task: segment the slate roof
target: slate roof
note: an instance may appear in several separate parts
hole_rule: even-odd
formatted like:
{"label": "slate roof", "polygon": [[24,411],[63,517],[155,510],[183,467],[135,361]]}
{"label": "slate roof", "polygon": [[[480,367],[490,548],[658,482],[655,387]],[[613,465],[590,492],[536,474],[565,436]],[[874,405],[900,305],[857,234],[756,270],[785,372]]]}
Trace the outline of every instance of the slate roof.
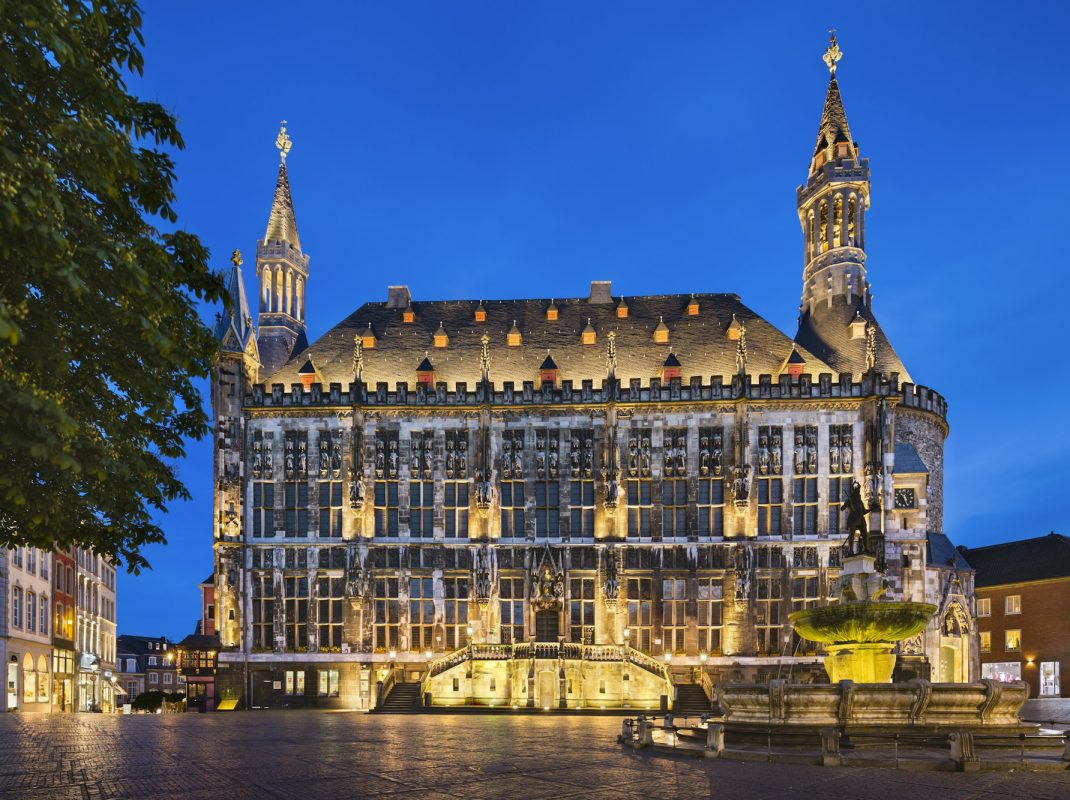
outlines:
{"label": "slate roof", "polygon": [[821,150],[833,143],[845,141],[853,144],[837,80],[833,74],[830,79],[820,122],[815,148],[815,155]]}
{"label": "slate roof", "polygon": [[953,567],[961,569],[970,569],[971,565],[945,534],[933,532],[927,532],[927,561],[929,565],[940,567]]}
{"label": "slate roof", "polygon": [[[551,322],[544,316],[551,299],[481,301],[488,317],[485,323],[474,322],[474,312],[480,301],[412,301],[415,323],[402,323],[402,311],[379,301],[365,304],[277,370],[261,377],[264,383],[296,383],[298,367],[311,356],[325,384],[352,382],[353,337],[371,325],[377,338],[374,348],[363,348],[364,380],[370,387],[379,382],[414,381],[416,366],[430,348],[440,321],[449,337],[449,347],[436,349],[436,379],[451,385],[462,381],[473,387],[480,381],[480,337],[486,332],[490,337],[490,378],[494,383],[536,381],[539,366],[548,349],[553,353],[561,380],[594,380],[596,385],[606,376],[606,334],[616,331],[617,377],[621,380],[658,378],[670,348],[686,366],[687,375],[728,377],[736,373],[736,343],[725,335],[733,315],[746,325],[747,373],[778,375],[792,340],[741,302],[736,294],[697,294],[702,310],[698,316],[686,314],[691,294],[628,296],[628,317],[618,318],[615,301],[592,303],[587,298],[555,299],[560,319]],[[808,373],[836,372],[829,364],[800,345]],[[667,344],[653,343],[653,332],[661,317],[671,331]],[[580,339],[589,317],[597,336],[595,345],[584,345]],[[521,346],[509,347],[506,338],[514,320],[523,337]]]}
{"label": "slate roof", "polygon": [[981,587],[1043,580],[1070,576],[1070,538],[1053,532],[1045,536],[976,548],[960,548],[960,553],[967,557],[976,570],[975,587]]}
{"label": "slate roof", "polygon": [[217,635],[190,634],[178,643],[177,647],[187,650],[216,650],[220,649],[220,639]]}
{"label": "slate roof", "polygon": [[893,474],[914,474],[923,473],[928,474],[929,470],[922,461],[913,445],[909,443],[896,443],[894,454],[894,463]]}
{"label": "slate roof", "polygon": [[214,331],[215,336],[222,350],[233,352],[244,352],[254,332],[240,266],[233,266],[227,278],[226,291],[232,301],[230,310],[217,316]]}
{"label": "slate roof", "polygon": [[264,239],[266,241],[285,241],[300,251],[300,242],[294,213],[293,204],[285,161],[280,164],[274,196]]}
{"label": "slate roof", "polygon": [[814,353],[832,367],[834,373],[849,372],[857,377],[866,372],[866,356],[867,342],[865,337],[854,339],[850,337],[849,324],[860,314],[875,330],[875,367],[877,371],[886,373],[897,372],[901,382],[914,382],[896,353],[869,306],[863,303],[851,304],[842,296],[836,296],[831,306],[824,300],[818,303],[814,313],[804,309],[795,340],[798,344]]}

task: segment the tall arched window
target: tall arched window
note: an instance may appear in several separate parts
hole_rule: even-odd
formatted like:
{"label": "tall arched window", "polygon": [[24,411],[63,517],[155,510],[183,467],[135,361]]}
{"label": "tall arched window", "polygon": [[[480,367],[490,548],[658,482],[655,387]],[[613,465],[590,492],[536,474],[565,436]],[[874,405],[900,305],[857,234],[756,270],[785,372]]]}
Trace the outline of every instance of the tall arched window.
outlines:
{"label": "tall arched window", "polygon": [[848,246],[856,246],[856,220],[858,208],[857,196],[853,194],[849,198],[848,203],[847,226],[847,242]]}
{"label": "tall arched window", "polygon": [[844,204],[842,195],[837,195],[834,201],[833,230],[832,239],[833,247],[838,247],[844,245],[843,234],[844,227],[843,222]]}
{"label": "tall arched window", "polygon": [[36,676],[37,686],[37,701],[43,703],[49,702],[49,688],[50,688],[48,659],[44,654],[38,656],[37,661],[37,672]]}
{"label": "tall arched window", "polygon": [[33,656],[29,653],[25,653],[23,660],[23,698],[24,702],[36,702],[36,694],[35,665]]}
{"label": "tall arched window", "polygon": [[819,252],[823,253],[828,250],[828,219],[829,213],[827,203],[823,201],[820,205],[819,218]]}
{"label": "tall arched window", "polygon": [[274,269],[273,288],[273,306],[272,311],[277,312],[281,311],[283,287],[282,286],[282,268]]}

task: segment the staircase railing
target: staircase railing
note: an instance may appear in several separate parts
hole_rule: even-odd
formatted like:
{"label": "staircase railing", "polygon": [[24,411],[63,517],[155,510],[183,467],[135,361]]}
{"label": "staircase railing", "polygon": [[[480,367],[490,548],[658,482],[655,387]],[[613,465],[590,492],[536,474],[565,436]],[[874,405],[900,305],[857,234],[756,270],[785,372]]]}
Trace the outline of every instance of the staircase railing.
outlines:
{"label": "staircase railing", "polygon": [[451,652],[429,663],[428,672],[428,677],[434,677],[451,668],[467,661],[470,657],[471,643],[465,647]]}
{"label": "staircase railing", "polygon": [[712,702],[715,697],[715,685],[710,674],[704,670],[700,670],[700,684],[706,695],[708,701],[712,704]]}
{"label": "staircase railing", "polygon": [[[598,662],[627,662],[648,672],[665,681],[669,681],[669,674],[664,665],[656,659],[626,645],[613,645],[607,644],[587,645],[576,642],[548,642],[530,641],[513,644],[484,643],[467,645],[430,662],[428,667],[427,678],[435,677],[452,668],[471,660],[520,660],[532,658],[554,660],[559,659]],[[703,686],[708,696],[712,696],[712,685],[709,681],[709,676],[703,673]]]}
{"label": "staircase railing", "polygon": [[387,676],[378,688],[377,696],[376,707],[381,707],[386,698],[396,683],[396,669],[391,669]]}

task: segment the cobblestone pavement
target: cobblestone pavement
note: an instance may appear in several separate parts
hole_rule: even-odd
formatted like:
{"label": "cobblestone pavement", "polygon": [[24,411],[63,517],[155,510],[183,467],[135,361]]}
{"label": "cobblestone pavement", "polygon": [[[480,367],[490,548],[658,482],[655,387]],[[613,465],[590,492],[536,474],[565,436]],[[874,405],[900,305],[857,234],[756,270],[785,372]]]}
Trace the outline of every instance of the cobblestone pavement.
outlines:
{"label": "cobblestone pavement", "polygon": [[138,716],[8,714],[0,717],[0,797],[24,800],[102,800],[106,798],[209,800],[329,800],[384,796],[388,798],[522,798],[724,798],[815,798],[895,800],[1002,798],[1049,800],[1070,798],[1070,773],[919,773],[887,769],[831,768],[691,759],[636,753],[615,744],[620,719],[543,716],[400,716],[296,711]]}

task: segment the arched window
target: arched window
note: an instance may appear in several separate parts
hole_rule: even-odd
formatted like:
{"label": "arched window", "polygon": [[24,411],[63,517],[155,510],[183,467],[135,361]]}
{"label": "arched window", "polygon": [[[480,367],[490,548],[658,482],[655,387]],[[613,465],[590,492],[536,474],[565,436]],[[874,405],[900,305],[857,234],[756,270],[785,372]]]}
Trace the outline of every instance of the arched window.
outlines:
{"label": "arched window", "polygon": [[272,304],[273,306],[272,311],[277,312],[281,311],[283,287],[282,286],[282,272],[281,267],[274,270],[273,299]]}
{"label": "arched window", "polygon": [[299,320],[303,320],[304,308],[304,283],[302,277],[296,276],[296,287],[294,307],[294,317]]}
{"label": "arched window", "polygon": [[55,605],[55,616],[53,625],[56,635],[62,638],[70,638],[66,634],[67,632],[64,623],[64,605],[58,601]]}
{"label": "arched window", "polygon": [[42,654],[37,657],[37,673],[36,677],[37,685],[37,701],[43,703],[49,702],[49,690],[50,686],[48,660],[46,656]]}
{"label": "arched window", "polygon": [[856,246],[856,222],[858,210],[858,203],[857,196],[853,194],[849,197],[848,203],[847,226],[847,246]]}
{"label": "arched window", "polygon": [[833,230],[832,239],[833,247],[838,247],[844,245],[843,236],[843,221],[844,205],[842,196],[837,195],[834,201]]}
{"label": "arched window", "polygon": [[828,216],[829,214],[827,202],[821,201],[819,213],[819,252],[823,253],[828,250]]}
{"label": "arched window", "polygon": [[23,660],[23,701],[29,703],[36,702],[36,686],[34,657],[29,653],[25,653]]}
{"label": "arched window", "polygon": [[807,254],[808,258],[812,258],[816,255],[815,246],[815,217],[812,210],[808,213],[807,238],[806,244],[807,248]]}
{"label": "arched window", "polygon": [[39,634],[47,636],[49,632],[49,604],[47,595],[41,595],[40,600]]}

